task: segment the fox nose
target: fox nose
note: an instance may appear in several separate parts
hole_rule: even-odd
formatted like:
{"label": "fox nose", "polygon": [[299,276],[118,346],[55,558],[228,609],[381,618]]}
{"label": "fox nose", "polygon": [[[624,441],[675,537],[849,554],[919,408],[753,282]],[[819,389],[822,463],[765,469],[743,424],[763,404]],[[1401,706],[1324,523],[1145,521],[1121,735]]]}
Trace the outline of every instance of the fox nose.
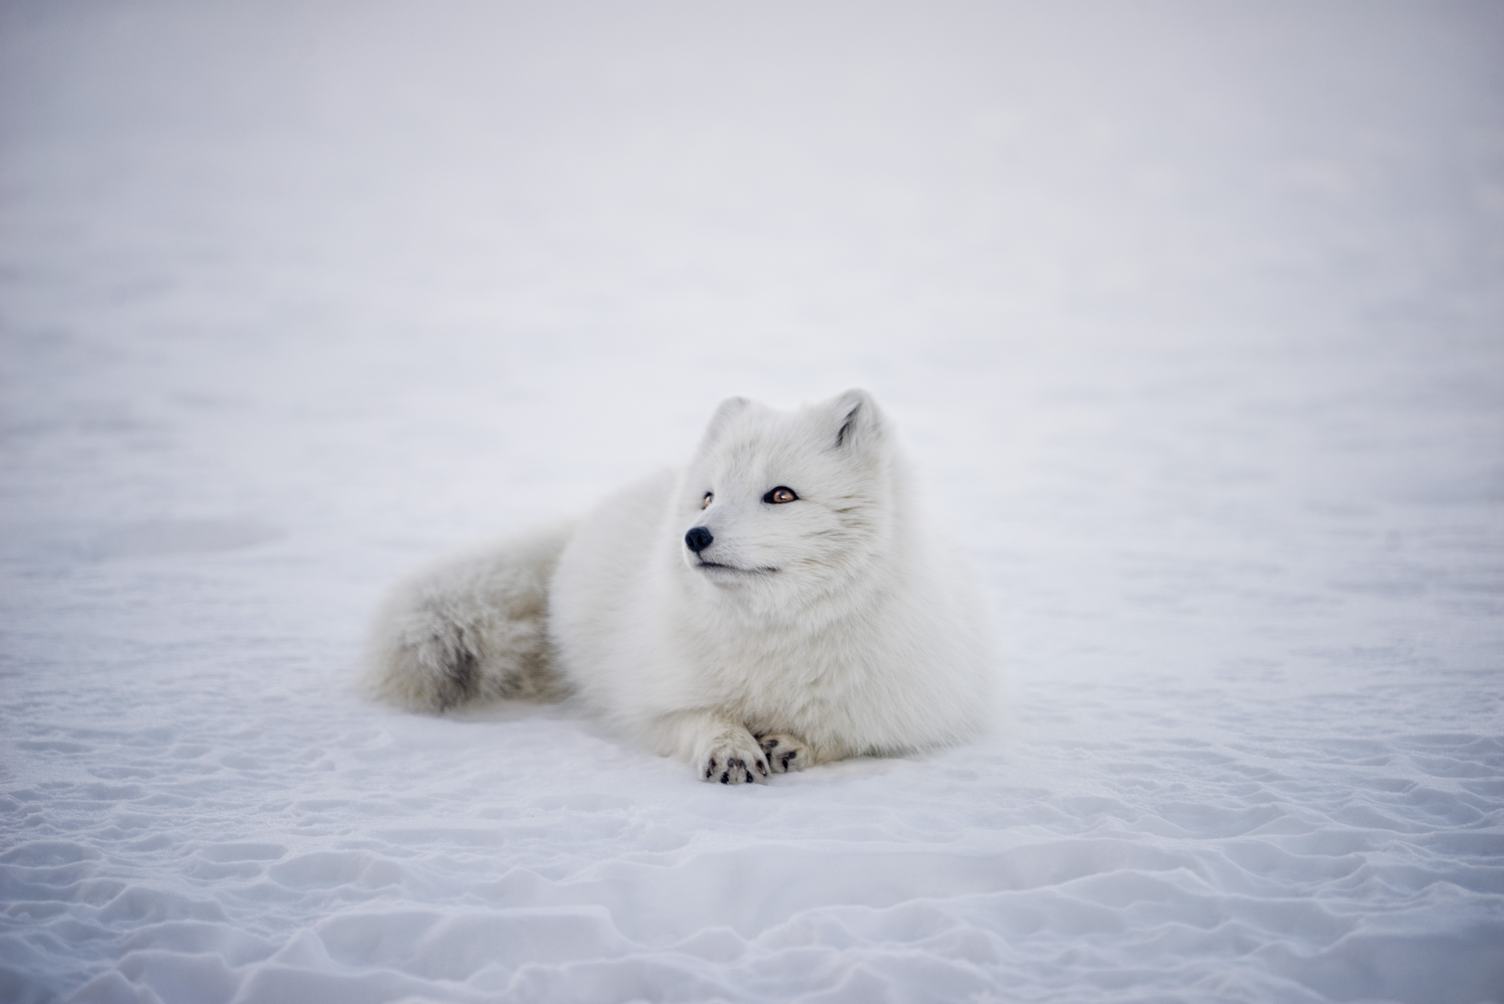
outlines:
{"label": "fox nose", "polygon": [[714,538],[709,529],[703,526],[696,526],[688,531],[685,536],[686,546],[693,552],[698,554],[706,548],[710,546]]}

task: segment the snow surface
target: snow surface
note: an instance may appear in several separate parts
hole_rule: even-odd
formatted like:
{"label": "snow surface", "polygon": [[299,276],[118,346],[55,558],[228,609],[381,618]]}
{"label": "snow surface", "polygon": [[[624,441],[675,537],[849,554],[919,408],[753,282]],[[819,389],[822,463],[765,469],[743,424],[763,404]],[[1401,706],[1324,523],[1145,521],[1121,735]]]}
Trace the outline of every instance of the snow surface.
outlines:
{"label": "snow surface", "polygon": [[[1504,988],[1504,8],[1490,4],[774,5],[20,4],[0,10],[0,1000],[114,1001],[647,1000],[1501,1000]],[[424,719],[365,704],[352,690],[366,620],[385,585],[433,555],[575,510],[652,464],[682,460],[716,399],[736,392],[793,404],[859,383],[879,394],[924,468],[940,514],[974,549],[1004,636],[1012,715],[995,740],[929,757],[848,762],[738,790],[696,783],[685,766],[629,750],[566,705]]]}

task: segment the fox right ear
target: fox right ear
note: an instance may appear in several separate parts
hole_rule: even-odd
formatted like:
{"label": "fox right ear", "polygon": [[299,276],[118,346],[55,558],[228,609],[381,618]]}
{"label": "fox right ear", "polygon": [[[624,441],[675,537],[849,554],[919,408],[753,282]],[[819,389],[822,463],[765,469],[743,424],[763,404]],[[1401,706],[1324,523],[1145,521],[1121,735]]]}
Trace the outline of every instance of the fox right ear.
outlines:
{"label": "fox right ear", "polygon": [[750,399],[739,396],[734,396],[724,400],[718,405],[707,426],[702,441],[702,445],[712,442],[719,434],[730,419],[743,410],[750,404]]}

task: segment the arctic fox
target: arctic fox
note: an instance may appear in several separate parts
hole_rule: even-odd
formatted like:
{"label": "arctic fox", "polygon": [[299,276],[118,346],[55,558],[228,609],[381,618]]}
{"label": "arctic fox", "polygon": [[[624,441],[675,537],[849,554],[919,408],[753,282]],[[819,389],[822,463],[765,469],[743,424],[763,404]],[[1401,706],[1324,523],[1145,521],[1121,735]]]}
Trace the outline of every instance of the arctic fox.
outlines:
{"label": "arctic fox", "polygon": [[476,699],[555,696],[572,691],[608,723],[655,752],[685,759],[700,779],[734,785],[859,754],[898,754],[964,741],[985,727],[992,701],[993,662],[982,604],[952,545],[957,534],[924,524],[916,511],[910,475],[876,402],[863,390],[851,390],[829,401],[787,413],[736,397],[718,406],[688,467],[656,474],[608,499],[571,529],[543,532],[439,568],[395,592],[378,621],[371,681],[378,695],[411,708],[436,712]]}

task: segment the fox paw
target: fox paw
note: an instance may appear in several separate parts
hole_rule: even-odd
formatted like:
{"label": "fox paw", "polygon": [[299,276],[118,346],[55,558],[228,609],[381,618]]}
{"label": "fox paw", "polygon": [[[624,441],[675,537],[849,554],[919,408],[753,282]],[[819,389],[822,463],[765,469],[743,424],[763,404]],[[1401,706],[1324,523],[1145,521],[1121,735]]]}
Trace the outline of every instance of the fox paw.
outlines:
{"label": "fox paw", "polygon": [[784,773],[800,770],[811,762],[810,752],[804,741],[790,734],[774,733],[772,734],[759,734],[756,738],[772,771],[776,773]]}
{"label": "fox paw", "polygon": [[699,759],[698,774],[703,781],[725,784],[765,783],[770,773],[769,763],[749,733],[743,732],[741,736],[728,734],[719,736]]}

